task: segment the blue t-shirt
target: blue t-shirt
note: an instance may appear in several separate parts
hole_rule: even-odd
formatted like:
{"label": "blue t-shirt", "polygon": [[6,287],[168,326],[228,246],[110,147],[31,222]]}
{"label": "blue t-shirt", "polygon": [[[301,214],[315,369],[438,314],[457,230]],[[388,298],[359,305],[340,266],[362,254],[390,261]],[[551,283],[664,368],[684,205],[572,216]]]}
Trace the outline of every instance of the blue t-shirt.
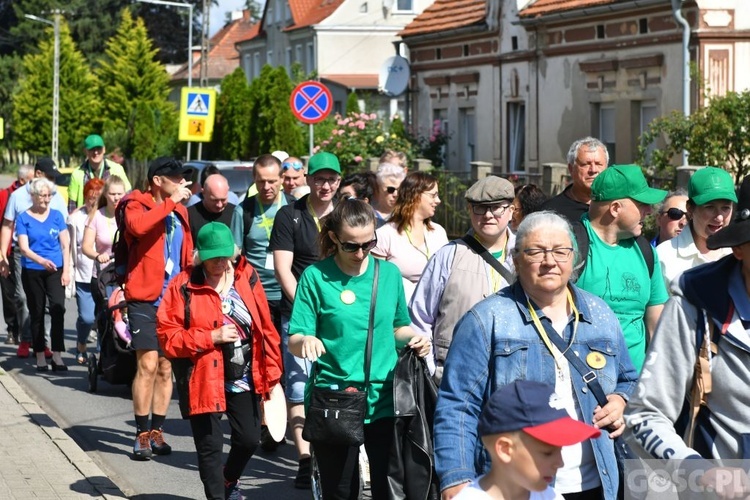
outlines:
{"label": "blue t-shirt", "polygon": [[180,262],[181,256],[181,252],[184,236],[182,225],[180,221],[174,213],[171,213],[165,220],[164,260],[165,266],[164,282],[162,292],[159,297],[154,303],[155,306],[159,306],[164,293],[168,285],[169,281],[181,272]]}
{"label": "blue t-shirt", "polygon": [[[24,235],[28,237],[30,249],[40,257],[51,260],[60,269],[63,265],[63,256],[59,238],[60,232],[68,230],[62,213],[54,209],[50,209],[47,217],[44,221],[40,221],[31,216],[27,211],[18,214],[15,225],[18,236]],[[36,270],[46,270],[43,266],[29,259],[21,257],[21,267]]]}

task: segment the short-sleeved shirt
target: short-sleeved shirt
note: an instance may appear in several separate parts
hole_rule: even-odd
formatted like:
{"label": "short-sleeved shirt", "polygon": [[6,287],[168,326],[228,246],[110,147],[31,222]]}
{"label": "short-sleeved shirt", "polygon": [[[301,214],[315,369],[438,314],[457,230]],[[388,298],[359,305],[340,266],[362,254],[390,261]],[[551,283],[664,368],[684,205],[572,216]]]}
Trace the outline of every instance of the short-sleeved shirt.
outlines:
{"label": "short-sleeved shirt", "polygon": [[[67,231],[65,218],[59,210],[50,209],[44,221],[40,221],[33,217],[27,212],[20,213],[16,220],[16,230],[18,235],[24,235],[28,237],[30,249],[42,258],[50,260],[60,269],[63,265],[63,256],[59,238],[60,232]],[[46,270],[43,266],[29,259],[21,257],[21,266],[28,269],[39,270]]]}
{"label": "short-sleeved shirt", "polygon": [[[479,483],[480,477],[473,481],[459,492],[454,498],[456,500],[492,500],[491,496],[483,490]],[[530,491],[528,499],[531,500],[564,500],[563,496],[555,492],[553,488],[549,486],[544,491],[538,492]]]}
{"label": "short-sleeved shirt", "polygon": [[[315,375],[307,381],[321,387],[337,387],[341,390],[352,387],[362,390],[364,381],[364,360],[374,273],[374,258],[369,256],[366,272],[359,276],[349,276],[341,271],[331,256],[308,267],[300,277],[289,327],[289,334],[315,335],[322,341],[326,351],[316,362]],[[397,361],[397,346],[393,329],[409,325],[410,320],[398,269],[395,265],[385,262],[380,262],[377,299],[374,321],[370,379],[368,390],[368,406],[366,422],[394,415],[393,402],[393,370]]]}
{"label": "short-sleeved shirt", "polygon": [[182,225],[174,212],[170,212],[165,221],[164,260],[166,266],[163,281],[163,286],[162,291],[158,299],[154,302],[154,306],[158,307],[165,291],[168,285],[169,281],[179,274],[181,270],[180,261],[182,245],[184,240],[184,233]]}
{"label": "short-sleeved shirt", "polygon": [[74,246],[75,257],[74,276],[75,281],[81,283],[90,283],[92,277],[93,265],[93,260],[83,254],[82,245],[84,231],[89,214],[86,207],[84,206],[79,210],[75,210],[68,218],[68,225],[75,227],[75,241],[71,241],[70,245]]}
{"label": "short-sleeved shirt", "polygon": [[[319,230],[315,220],[310,213],[307,207],[308,194],[291,205],[287,205],[278,210],[275,217],[268,249],[271,252],[278,250],[293,252],[293,258],[291,272],[298,281],[304,270],[310,265],[318,261],[319,250],[318,243]],[[291,316],[292,304],[288,297],[282,293],[280,308],[281,314],[286,317]]]}
{"label": "short-sleeved shirt", "polygon": [[[26,211],[32,207],[33,203],[30,191],[31,183],[30,182],[11,193],[4,215],[4,219],[10,221],[16,221],[18,215]],[[56,191],[50,200],[50,208],[58,211],[64,215],[68,213],[66,204],[60,193]],[[17,241],[17,231],[14,231],[14,242]]]}
{"label": "short-sleeved shirt", "polygon": [[589,204],[575,200],[568,195],[572,188],[572,184],[567,187],[562,192],[543,203],[541,207],[542,210],[551,210],[568,219],[571,223],[579,221],[584,213],[588,212]]}
{"label": "short-sleeved shirt", "polygon": [[630,356],[636,370],[640,371],[645,360],[647,338],[645,315],[647,307],[663,304],[668,300],[668,294],[660,270],[658,254],[654,252],[654,271],[650,277],[644,256],[634,238],[619,241],[617,245],[609,245],[603,242],[592,228],[587,216],[581,220],[588,233],[590,242],[586,265],[583,272],[576,283],[579,287],[602,298],[615,313],[621,325]]}
{"label": "short-sleeved shirt", "polygon": [[[249,231],[243,228],[247,233],[242,246],[245,256],[257,272],[269,301],[279,301],[282,295],[281,288],[275,277],[272,254],[269,247],[270,239],[276,215],[282,207],[287,206],[287,197],[280,193],[277,200],[268,205],[255,202],[254,207],[253,222]],[[242,213],[242,206],[238,206],[237,211]]]}
{"label": "short-sleeved shirt", "polygon": [[401,272],[407,302],[409,301],[429,259],[441,248],[448,243],[447,234],[443,227],[436,223],[432,222],[432,230],[425,230],[424,235],[425,244],[424,248],[418,248],[411,243],[409,235],[406,231],[399,233],[394,223],[390,222],[377,229],[376,233],[378,240],[377,246],[372,250],[372,254],[396,264]]}
{"label": "short-sleeved shirt", "polygon": [[[94,215],[92,219],[87,226],[95,232],[95,250],[97,254],[105,254],[112,255],[112,248],[117,228],[117,224],[114,217],[107,217],[105,213],[106,208],[100,208]],[[92,272],[93,277],[97,277],[95,266]]]}

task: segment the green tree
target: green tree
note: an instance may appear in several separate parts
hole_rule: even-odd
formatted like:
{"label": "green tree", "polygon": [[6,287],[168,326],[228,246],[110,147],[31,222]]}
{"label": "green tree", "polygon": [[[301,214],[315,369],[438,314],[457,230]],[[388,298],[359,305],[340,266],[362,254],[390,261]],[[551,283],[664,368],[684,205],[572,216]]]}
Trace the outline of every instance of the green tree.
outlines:
{"label": "green tree", "polygon": [[[723,96],[710,98],[709,103],[686,117],[677,111],[653,121],[646,132],[640,137],[638,160],[641,164],[649,166],[656,172],[669,176],[674,174],[673,158],[686,149],[688,155],[688,163],[692,165],[707,165],[723,167],[733,174],[737,183],[750,171],[750,103],[750,90],[740,93],[730,92]],[[652,147],[661,140],[665,140],[665,146],[660,148]]]}
{"label": "green tree", "polygon": [[351,91],[347,98],[346,107],[346,114],[358,113],[362,112],[361,111],[359,103],[359,98],[355,91]]}
{"label": "green tree", "polygon": [[[51,154],[53,92],[54,56],[54,29],[48,28],[47,37],[40,42],[39,53],[23,57],[22,74],[17,91],[14,97],[13,118],[13,128],[17,147],[38,154]],[[98,102],[96,96],[92,91],[96,85],[96,79],[92,74],[81,52],[76,49],[66,23],[62,22],[60,30],[60,61],[59,124],[58,132],[59,152],[61,156],[79,154],[84,137],[91,132],[91,118],[98,115]]]}
{"label": "green tree", "polygon": [[250,157],[249,150],[249,143],[251,112],[251,99],[250,90],[243,70],[239,66],[235,71],[223,79],[221,85],[221,92],[218,97],[216,111],[215,141],[219,147],[219,157],[230,159],[246,159]]}
{"label": "green tree", "polygon": [[273,68],[269,65],[264,65],[259,77],[253,80],[250,90],[251,115],[250,138],[250,152],[254,155],[270,152],[276,150],[283,150],[292,155],[301,155],[304,151],[304,147],[302,131],[289,106],[289,101],[293,86],[284,67]]}
{"label": "green tree", "polygon": [[[122,13],[122,19],[115,35],[107,43],[105,55],[96,71],[99,84],[97,92],[102,109],[101,116],[103,130],[126,131],[124,143],[107,145],[112,149],[118,146],[127,157],[132,157],[137,149],[140,156],[147,150],[154,151],[167,149],[174,141],[173,137],[158,135],[152,148],[140,146],[137,142],[142,136],[141,131],[150,129],[153,125],[139,123],[139,119],[149,121],[153,124],[157,116],[160,126],[167,130],[172,130],[171,122],[178,120],[175,105],[167,100],[169,92],[169,78],[163,66],[156,59],[156,50],[148,37],[144,23],[140,18],[135,20],[126,8]],[[143,112],[144,106],[152,111],[149,115]],[[130,172],[137,178],[137,172]]]}

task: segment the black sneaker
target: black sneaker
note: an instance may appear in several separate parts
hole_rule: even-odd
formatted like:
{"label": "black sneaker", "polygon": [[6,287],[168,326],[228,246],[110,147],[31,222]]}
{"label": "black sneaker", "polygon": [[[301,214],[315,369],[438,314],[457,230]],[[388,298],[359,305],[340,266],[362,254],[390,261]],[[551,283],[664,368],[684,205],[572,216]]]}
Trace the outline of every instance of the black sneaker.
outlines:
{"label": "black sneaker", "polygon": [[150,447],[154,455],[168,455],[172,452],[171,446],[166,443],[163,436],[163,431],[160,429],[152,429],[149,434],[150,442]]}
{"label": "black sneaker", "polygon": [[150,460],[152,456],[152,450],[149,436],[149,432],[142,432],[136,436],[133,452],[132,459],[137,460],[143,461]]}
{"label": "black sneaker", "polygon": [[296,476],[294,480],[294,487],[297,489],[311,489],[311,457],[299,459],[298,471]]}
{"label": "black sneaker", "polygon": [[225,500],[244,500],[245,498],[240,491],[240,484],[239,480],[233,482],[229,482],[229,483],[225,481]]}
{"label": "black sneaker", "polygon": [[260,446],[262,450],[268,452],[272,452],[276,450],[283,442],[277,442],[271,435],[266,425],[262,425],[261,429],[261,433]]}

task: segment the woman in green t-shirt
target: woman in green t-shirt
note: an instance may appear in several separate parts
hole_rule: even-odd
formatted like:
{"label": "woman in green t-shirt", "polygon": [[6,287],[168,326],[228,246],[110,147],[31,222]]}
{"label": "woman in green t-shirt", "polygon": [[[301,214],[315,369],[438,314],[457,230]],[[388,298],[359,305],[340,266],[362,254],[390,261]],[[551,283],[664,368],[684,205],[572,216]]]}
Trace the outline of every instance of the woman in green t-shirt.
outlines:
{"label": "woman in green t-shirt", "polygon": [[[344,200],[322,221],[321,238],[321,254],[324,259],[308,267],[300,277],[290,322],[289,350],[295,355],[315,362],[315,375],[307,381],[321,387],[343,390],[350,387],[364,391],[364,360],[374,273],[374,259],[368,253],[376,244],[374,210],[367,204],[357,199]],[[400,272],[396,266],[387,262],[380,262],[378,289],[374,319],[370,380],[367,388],[368,404],[365,420],[365,448],[369,459],[372,494],[373,498],[387,498],[387,467],[394,426],[393,391],[393,372],[397,359],[397,350],[408,344],[422,356],[429,354],[430,342],[427,337],[416,335],[411,328]],[[312,440],[318,464],[323,497],[327,499],[357,499],[359,491],[358,447],[338,446],[325,442]]]}

